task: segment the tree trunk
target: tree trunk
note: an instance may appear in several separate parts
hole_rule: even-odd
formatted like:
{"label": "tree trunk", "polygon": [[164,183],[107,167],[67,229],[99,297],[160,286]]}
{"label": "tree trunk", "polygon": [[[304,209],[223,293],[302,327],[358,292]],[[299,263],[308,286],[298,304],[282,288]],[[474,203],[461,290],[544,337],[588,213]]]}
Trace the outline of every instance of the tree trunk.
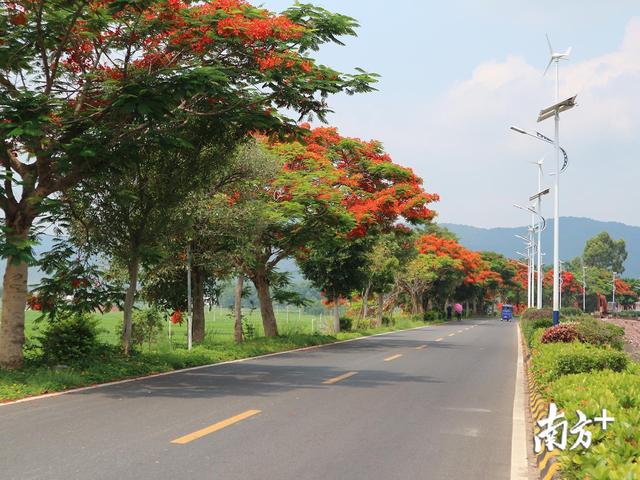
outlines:
{"label": "tree trunk", "polygon": [[203,341],[205,336],[205,313],[204,290],[204,274],[201,268],[197,267],[192,267],[193,308],[192,331],[192,338],[193,342],[199,343]]}
{"label": "tree trunk", "polygon": [[0,324],[0,366],[6,368],[21,368],[23,364],[23,349],[25,337],[24,333],[25,311],[27,295],[27,281],[28,269],[26,261],[15,263],[12,257],[8,257],[3,285],[2,318]]}
{"label": "tree trunk", "polygon": [[419,310],[420,302],[418,297],[418,293],[414,292],[411,292],[411,313],[414,315],[419,315],[420,313],[420,308]]}
{"label": "tree trunk", "polygon": [[235,289],[234,300],[234,339],[236,343],[243,343],[242,318],[242,297],[244,278],[242,275],[238,275],[237,281]]}
{"label": "tree trunk", "polygon": [[132,320],[133,307],[135,302],[135,298],[137,289],[137,279],[139,266],[139,262],[137,258],[130,260],[128,267],[129,285],[126,292],[124,306],[124,310],[123,314],[124,318],[124,325],[122,341],[122,345],[125,355],[129,355],[131,350]]}
{"label": "tree trunk", "polygon": [[279,335],[272,301],[269,289],[269,285],[265,271],[260,271],[252,276],[252,281],[256,289],[260,305],[261,316],[263,324],[264,332],[266,337],[276,337]]}
{"label": "tree trunk", "polygon": [[368,315],[368,299],[370,291],[371,285],[370,281],[366,287],[363,295],[363,299],[362,318],[366,319]]}
{"label": "tree trunk", "polygon": [[[24,331],[26,302],[27,298],[28,264],[23,261],[16,261],[10,256],[7,260],[3,282],[2,315],[0,319],[0,367],[11,369],[23,367],[23,350],[25,338]],[[7,242],[15,241],[17,243],[27,241],[31,223],[28,218],[17,215],[21,219],[6,220],[4,224],[10,226],[12,233],[7,237]]]}
{"label": "tree trunk", "polygon": [[333,329],[335,333],[341,332],[340,331],[340,321],[339,300],[334,294],[333,316],[334,324]]}
{"label": "tree trunk", "polygon": [[381,326],[383,321],[384,299],[384,294],[382,293],[378,293],[378,308],[377,315],[376,326],[379,327]]}
{"label": "tree trunk", "polygon": [[429,310],[429,297],[426,292],[424,293],[423,293],[420,300],[421,300],[420,306],[421,308],[421,312],[419,313],[423,314]]}

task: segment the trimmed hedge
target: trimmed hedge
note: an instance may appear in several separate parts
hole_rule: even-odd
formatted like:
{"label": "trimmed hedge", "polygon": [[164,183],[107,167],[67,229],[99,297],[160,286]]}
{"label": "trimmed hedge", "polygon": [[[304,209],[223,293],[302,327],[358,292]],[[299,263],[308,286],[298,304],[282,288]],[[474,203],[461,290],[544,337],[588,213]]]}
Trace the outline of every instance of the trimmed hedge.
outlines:
{"label": "trimmed hedge", "polygon": [[582,309],[571,307],[565,307],[560,310],[560,316],[563,317],[572,317],[581,316],[585,314],[582,310]]}
{"label": "trimmed hedge", "polygon": [[578,421],[576,410],[581,410],[590,418],[600,416],[604,407],[615,420],[604,432],[598,427],[590,427],[593,436],[591,447],[585,451],[580,449],[572,451],[566,450],[560,453],[560,463],[562,467],[562,478],[568,480],[624,480],[640,478],[640,436],[638,428],[640,424],[640,378],[638,364],[634,364],[626,371],[620,373],[605,371],[564,376],[550,385],[549,392],[550,397],[566,415],[571,426]]}
{"label": "trimmed hedge", "polygon": [[552,309],[545,309],[527,308],[522,314],[522,320],[530,320],[547,319],[551,321],[553,314]]}
{"label": "trimmed hedge", "polygon": [[522,320],[520,323],[521,330],[529,347],[533,346],[533,341],[536,330],[543,330],[553,326],[553,321],[549,318],[539,318],[541,319],[527,320]]}
{"label": "trimmed hedge", "polygon": [[534,375],[539,382],[546,384],[564,375],[609,369],[618,372],[624,370],[628,364],[628,358],[625,353],[581,343],[576,342],[572,343],[553,343],[536,346],[532,360],[531,368]]}
{"label": "trimmed hedge", "polygon": [[609,346],[618,350],[622,350],[624,346],[624,328],[591,317],[587,317],[575,324],[575,327],[580,341],[594,345]]}

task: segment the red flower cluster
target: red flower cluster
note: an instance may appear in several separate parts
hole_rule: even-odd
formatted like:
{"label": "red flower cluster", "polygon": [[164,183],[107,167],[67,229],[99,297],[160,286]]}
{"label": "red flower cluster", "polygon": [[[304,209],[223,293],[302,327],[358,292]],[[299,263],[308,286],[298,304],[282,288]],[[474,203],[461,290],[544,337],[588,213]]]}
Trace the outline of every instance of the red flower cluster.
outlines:
{"label": "red flower cluster", "polygon": [[569,343],[578,340],[579,336],[574,323],[564,323],[548,328],[545,330],[541,339],[541,343]]}
{"label": "red flower cluster", "polygon": [[467,249],[454,240],[438,236],[434,234],[427,234],[418,239],[416,246],[420,253],[431,253],[440,256],[448,256],[456,260],[460,260],[464,272],[466,276],[464,280],[465,284],[480,284],[491,279],[496,279],[496,274],[487,270],[485,263],[479,253]]}
{"label": "red flower cluster", "polygon": [[179,310],[175,310],[172,314],[170,318],[171,323],[175,325],[176,324],[180,324],[180,326],[183,322],[183,315],[181,311]]}

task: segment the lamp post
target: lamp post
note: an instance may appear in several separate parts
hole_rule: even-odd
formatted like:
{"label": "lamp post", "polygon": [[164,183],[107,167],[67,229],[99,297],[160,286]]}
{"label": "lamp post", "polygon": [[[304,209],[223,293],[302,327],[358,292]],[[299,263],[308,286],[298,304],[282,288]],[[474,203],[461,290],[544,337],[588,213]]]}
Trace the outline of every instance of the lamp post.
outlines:
{"label": "lamp post", "polygon": [[192,350],[192,305],[191,272],[191,248],[189,244],[187,251],[187,306],[188,304],[187,313],[187,336],[188,350]]}
{"label": "lamp post", "polygon": [[529,247],[527,245],[527,253],[523,253],[518,251],[516,253],[522,257],[527,259],[527,308],[531,308],[531,291],[532,287],[531,278],[531,256],[529,251]]}
{"label": "lamp post", "polygon": [[[572,96],[540,111],[538,118],[538,123],[554,116],[555,122],[555,139],[553,142],[556,152],[556,169],[554,191],[554,219],[553,286],[553,321],[554,325],[559,324],[559,304],[560,300],[559,279],[559,233],[560,229],[559,214],[559,182],[560,174],[566,170],[568,163],[568,158],[566,152],[559,146],[559,125],[560,113],[573,108],[576,104],[576,96]],[[534,134],[520,128],[512,126],[511,129],[519,133],[524,134],[551,144],[551,139],[537,132]],[[558,78],[556,78],[556,99],[559,99],[559,87]],[[564,162],[562,166],[560,164],[560,153],[563,153]],[[558,71],[558,64],[555,69]]]}
{"label": "lamp post", "polygon": [[[532,207],[525,207],[514,203],[514,207],[532,213],[531,227],[529,227],[530,243],[532,247],[530,263],[531,264],[530,279],[530,284],[532,285],[530,307],[536,304],[534,293],[533,281],[535,274],[535,264],[534,257],[537,250],[538,271],[537,294],[538,300],[536,305],[538,309],[542,308],[542,254],[540,246],[541,233],[546,229],[546,219],[540,213],[540,211]],[[548,193],[548,189],[530,198],[532,200],[538,198],[544,194]],[[534,233],[538,233],[539,244],[536,246]],[[538,222],[535,221],[535,217],[538,217]]]}
{"label": "lamp post", "polygon": [[581,256],[582,269],[582,273],[583,301],[583,312],[586,312],[586,271],[584,262],[584,258],[585,257]]}
{"label": "lamp post", "polygon": [[[556,153],[556,169],[554,195],[554,216],[553,289],[553,325],[559,324],[559,313],[560,289],[559,281],[560,277],[559,272],[559,234],[560,230],[559,211],[559,183],[560,174],[566,167],[566,152],[561,149],[559,135],[560,113],[574,107],[576,96],[571,97],[563,101],[559,101],[559,62],[563,59],[568,59],[572,48],[563,53],[554,52],[548,37],[547,38],[550,54],[550,58],[544,73],[546,74],[552,63],[555,63],[556,76],[555,89],[555,104],[540,111],[537,122],[541,122],[549,118],[553,117],[555,121],[555,134],[553,142]],[[550,139],[536,132],[534,137],[546,142],[550,143]],[[561,169],[560,162],[560,154],[562,150],[565,159],[565,163]],[[529,133],[523,130],[512,127],[514,131],[530,135]]]}
{"label": "lamp post", "polygon": [[615,300],[616,286],[616,277],[617,273],[615,272],[616,271],[612,272],[612,308],[614,312],[617,312],[616,304]]}
{"label": "lamp post", "polygon": [[559,307],[561,310],[562,306],[562,294],[564,282],[564,280],[562,276],[562,272],[564,272],[564,263],[566,262],[560,261],[559,264],[560,264],[559,283]]}
{"label": "lamp post", "polygon": [[546,222],[541,215],[541,198],[550,192],[550,189],[542,190],[541,184],[542,178],[542,160],[536,163],[539,167],[538,172],[538,193],[529,198],[530,201],[537,200],[537,207],[535,211],[544,222],[545,228],[541,228],[538,225],[537,232],[537,264],[538,268],[537,275],[537,294],[536,305],[537,309],[542,309],[543,303],[543,290],[542,283],[543,279],[542,246],[542,232],[546,227]]}
{"label": "lamp post", "polygon": [[515,237],[523,241],[526,248],[527,268],[527,279],[528,308],[534,307],[535,289],[535,281],[534,283],[535,267],[534,259],[535,251],[535,244],[533,238],[533,232],[531,226],[528,229],[528,238],[520,235],[515,235]]}

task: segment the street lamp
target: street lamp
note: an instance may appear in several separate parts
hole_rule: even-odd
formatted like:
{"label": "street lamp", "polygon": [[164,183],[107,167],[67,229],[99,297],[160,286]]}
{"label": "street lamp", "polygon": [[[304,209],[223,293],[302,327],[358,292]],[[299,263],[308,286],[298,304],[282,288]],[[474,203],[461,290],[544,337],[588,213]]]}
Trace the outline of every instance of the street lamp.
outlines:
{"label": "street lamp", "polygon": [[[543,303],[543,294],[542,283],[543,279],[542,246],[542,232],[546,227],[546,220],[542,217],[541,217],[545,225],[544,228],[537,228],[537,262],[538,266],[537,279],[537,299],[536,303],[537,309],[542,309]],[[541,200],[543,196],[549,193],[549,189],[542,190],[542,169],[543,161],[542,159],[535,163],[538,165],[538,193],[529,198],[530,201],[537,200],[537,206],[536,210],[540,216],[541,208]]]}
{"label": "street lamp", "polygon": [[[531,224],[529,228],[530,240],[532,247],[532,252],[531,263],[532,267],[530,279],[533,285],[535,266],[534,255],[537,248],[537,261],[538,265],[537,272],[538,277],[537,288],[537,302],[534,301],[535,297],[533,295],[534,290],[532,286],[531,307],[536,303],[538,309],[542,309],[542,279],[543,271],[541,245],[541,234],[546,228],[546,220],[540,213],[540,212],[532,207],[524,207],[517,204],[513,204],[517,208],[529,212],[532,214]],[[532,200],[540,197],[548,192],[548,189],[531,197]],[[536,245],[534,234],[536,231],[538,234],[538,245]],[[536,224],[535,220],[536,215],[539,219]]]}
{"label": "street lamp", "polygon": [[[534,270],[534,265],[533,261],[534,253],[534,245],[532,237],[532,232],[529,227],[529,238],[524,237],[516,234],[515,237],[523,240],[527,250],[526,259],[527,257],[527,298],[528,300],[527,305],[529,309],[533,306],[534,290],[534,284],[533,280]],[[525,256],[524,254],[521,255]]]}
{"label": "street lamp", "polygon": [[615,281],[616,281],[617,272],[613,271],[615,272],[612,272],[612,309],[613,309],[615,313],[617,310],[615,301],[616,285]]}
{"label": "street lamp", "polygon": [[193,341],[192,337],[193,333],[193,322],[192,299],[192,287],[191,283],[192,265],[191,247],[189,243],[187,250],[187,317],[187,345],[189,352],[192,348]]}
{"label": "street lamp", "polygon": [[585,257],[581,256],[582,272],[582,277],[583,297],[583,312],[586,312],[586,270],[584,262],[584,258]]}
{"label": "street lamp", "polygon": [[[567,59],[570,53],[570,49],[563,53],[554,52],[549,41],[550,54],[550,58],[545,73],[554,62],[556,67],[555,104],[540,111],[537,119],[538,123],[553,117],[555,121],[555,135],[553,143],[556,151],[556,169],[554,195],[554,225],[553,280],[553,325],[559,324],[560,279],[559,270],[559,233],[560,229],[559,210],[559,184],[560,174],[566,166],[566,153],[564,152],[565,163],[561,169],[560,163],[560,155],[561,151],[559,135],[560,113],[568,110],[572,108],[576,105],[576,96],[570,97],[560,102],[559,97],[559,61],[562,59]],[[550,139],[538,134],[532,136],[548,143]],[[513,130],[519,133],[530,134],[522,129],[515,127]]]}
{"label": "street lamp", "polygon": [[[541,133],[537,131],[533,132],[528,131],[519,127],[511,125],[510,129],[518,133],[526,135],[534,138],[549,144],[554,144],[554,141]],[[560,170],[561,174],[567,169],[569,161],[567,153],[563,147],[559,147],[563,155],[563,165]]]}

